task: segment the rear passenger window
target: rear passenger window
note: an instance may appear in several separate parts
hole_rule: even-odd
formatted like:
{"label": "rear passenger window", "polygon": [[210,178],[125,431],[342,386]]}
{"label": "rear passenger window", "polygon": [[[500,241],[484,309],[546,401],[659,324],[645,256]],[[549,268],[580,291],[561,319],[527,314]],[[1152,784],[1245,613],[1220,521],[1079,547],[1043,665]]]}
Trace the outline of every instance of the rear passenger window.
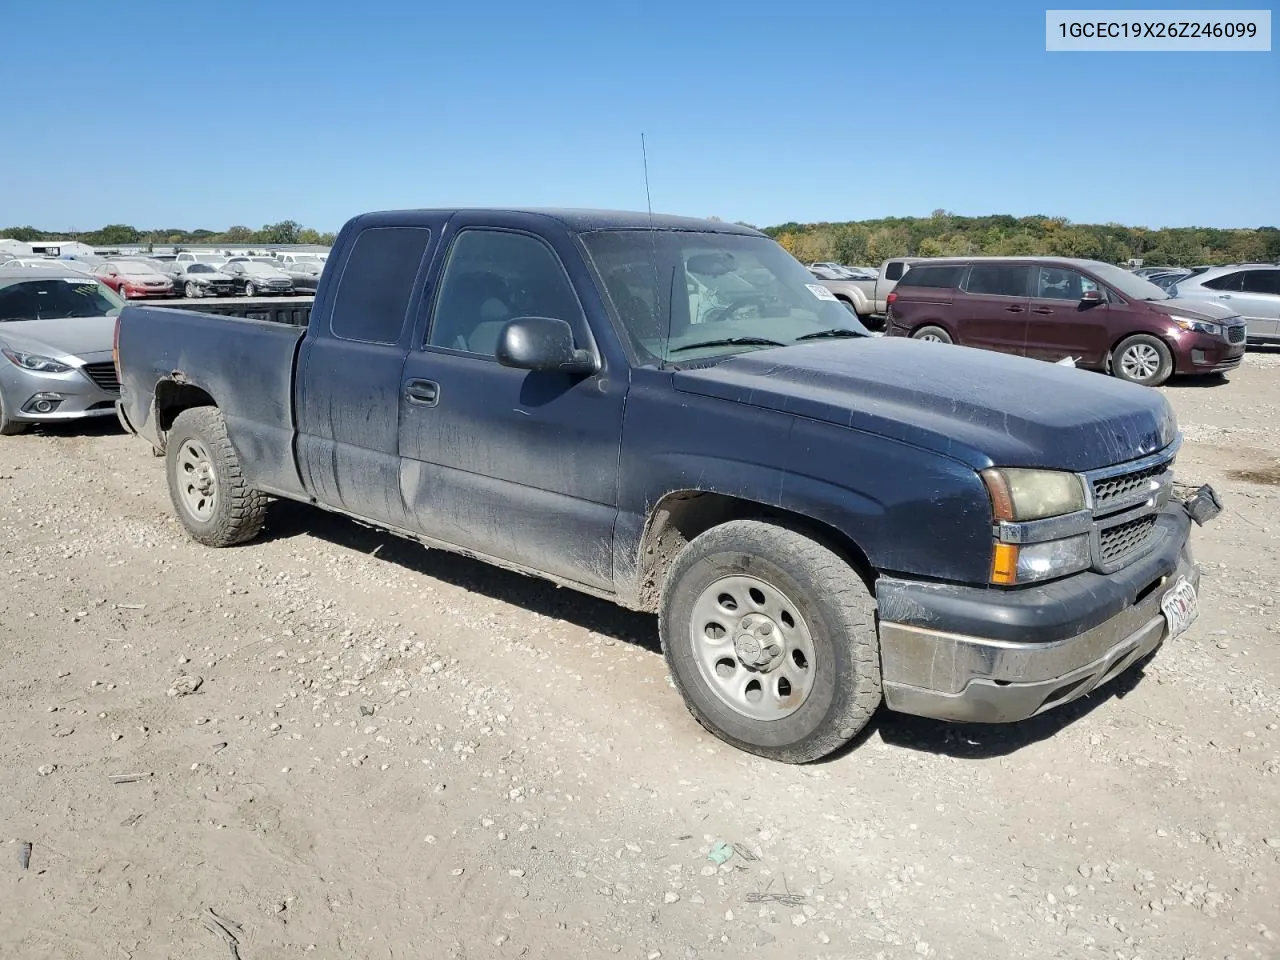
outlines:
{"label": "rear passenger window", "polygon": [[894,261],[887,264],[885,271],[885,279],[891,281],[899,281],[905,272],[905,264],[900,261]]}
{"label": "rear passenger window", "polygon": [[1250,270],[1245,273],[1241,289],[1245,292],[1272,294],[1280,294],[1280,270]]}
{"label": "rear passenger window", "polygon": [[972,265],[965,289],[969,294],[1024,297],[1028,296],[1028,284],[1033,268],[1025,265]]}
{"label": "rear passenger window", "polygon": [[341,274],[332,313],[331,328],[334,337],[361,342],[392,344],[399,342],[416,276],[430,239],[430,229],[417,227],[370,227],[359,234]]}
{"label": "rear passenger window", "polygon": [[927,266],[915,265],[909,272],[908,278],[903,280],[903,284],[915,287],[950,288],[957,286],[963,274],[965,267],[961,265],[947,265]]}

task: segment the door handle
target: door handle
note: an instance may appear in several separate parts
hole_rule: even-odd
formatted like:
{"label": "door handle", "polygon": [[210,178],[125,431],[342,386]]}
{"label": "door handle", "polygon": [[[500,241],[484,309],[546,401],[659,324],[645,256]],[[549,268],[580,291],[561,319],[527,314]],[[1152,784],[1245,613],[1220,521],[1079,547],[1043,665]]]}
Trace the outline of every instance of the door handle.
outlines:
{"label": "door handle", "polygon": [[1232,299],[1231,294],[1221,294],[1216,298],[1224,300]]}
{"label": "door handle", "polygon": [[408,402],[418,405],[429,406],[435,406],[438,402],[440,390],[438,383],[432,381],[420,379],[410,379],[405,386],[405,397]]}
{"label": "door handle", "polygon": [[1051,314],[1054,312],[1052,309],[1046,308],[1033,308],[1032,312],[1038,314],[1046,315]]}
{"label": "door handle", "polygon": [[1012,306],[1005,308],[1007,312],[1015,313],[1019,313],[1024,312],[1024,308],[1020,306]]}

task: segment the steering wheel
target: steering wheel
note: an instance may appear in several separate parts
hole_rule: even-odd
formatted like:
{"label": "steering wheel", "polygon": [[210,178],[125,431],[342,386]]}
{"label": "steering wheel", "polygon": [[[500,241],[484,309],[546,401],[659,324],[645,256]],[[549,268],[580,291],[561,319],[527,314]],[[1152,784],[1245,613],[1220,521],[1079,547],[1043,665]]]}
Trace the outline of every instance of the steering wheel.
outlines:
{"label": "steering wheel", "polygon": [[722,307],[717,307],[707,313],[707,322],[721,322],[733,320],[738,311],[750,306],[764,306],[767,302],[767,298],[759,294],[744,294],[734,297],[732,302]]}

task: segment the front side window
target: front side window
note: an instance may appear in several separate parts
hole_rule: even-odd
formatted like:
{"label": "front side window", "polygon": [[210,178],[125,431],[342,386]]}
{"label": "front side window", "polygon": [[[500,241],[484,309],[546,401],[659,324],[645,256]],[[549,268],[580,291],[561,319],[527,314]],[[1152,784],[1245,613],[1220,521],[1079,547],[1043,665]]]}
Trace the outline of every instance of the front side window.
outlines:
{"label": "front side window", "polygon": [[1028,283],[1034,267],[1017,264],[979,264],[971,267],[965,288],[968,293],[976,295],[1023,297],[1028,296]]}
{"label": "front side window", "polygon": [[1045,266],[1039,268],[1036,297],[1043,299],[1051,299],[1069,301],[1079,301],[1085,292],[1097,290],[1100,286],[1093,280],[1072,269]]}
{"label": "front side window", "polygon": [[526,234],[486,229],[468,229],[460,232],[454,241],[441,280],[428,340],[429,345],[494,358],[502,327],[512,319],[537,316],[564,320],[573,328],[578,347],[585,346],[585,318],[581,306],[559,258],[544,242]]}
{"label": "front side window", "polygon": [[584,234],[581,240],[605,288],[622,333],[642,362],[693,361],[770,347],[787,346],[814,337],[870,337],[869,331],[804,266],[768,237],[711,232],[607,230]]}
{"label": "front side window", "polygon": [[1244,277],[1244,271],[1236,271],[1203,281],[1202,286],[1212,289],[1228,291],[1241,291]]}

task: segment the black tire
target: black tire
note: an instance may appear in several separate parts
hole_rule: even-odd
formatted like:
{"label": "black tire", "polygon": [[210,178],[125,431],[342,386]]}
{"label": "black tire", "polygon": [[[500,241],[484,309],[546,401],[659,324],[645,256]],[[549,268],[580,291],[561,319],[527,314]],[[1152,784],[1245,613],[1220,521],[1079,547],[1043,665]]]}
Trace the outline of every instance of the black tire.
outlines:
{"label": "black tire", "polygon": [[[669,669],[690,713],[709,732],[739,749],[781,762],[803,763],[819,759],[844,745],[868,723],[881,701],[880,665],[874,601],[857,573],[837,554],[804,534],[772,522],[738,519],[716,527],[691,541],[675,560],[664,588],[659,614],[659,632]],[[703,638],[696,637],[694,619],[695,604],[725,577],[750,577],[779,592],[794,604],[798,616],[791,621],[808,629],[813,654],[811,687],[800,705],[777,719],[753,719],[726,702],[703,675],[693,649]],[[725,652],[733,655],[737,641],[731,639]],[[756,671],[736,665],[746,676]]]}
{"label": "black tire", "polygon": [[1120,379],[1146,386],[1159,386],[1169,379],[1173,372],[1174,364],[1172,354],[1167,345],[1157,337],[1147,334],[1136,334],[1125,339],[1116,348],[1112,356],[1111,373]]}
{"label": "black tire", "polygon": [[[236,452],[230,442],[222,415],[216,407],[198,407],[183,411],[177,418],[168,434],[166,446],[166,471],[172,504],[178,517],[191,537],[202,544],[218,547],[232,546],[252,539],[262,530],[267,504],[266,496],[245,483]],[[208,455],[207,459],[215,484],[209,498],[208,515],[201,517],[189,503],[190,495],[184,492],[188,488],[190,474],[181,466],[189,450],[199,447]]]}
{"label": "black tire", "polygon": [[7,417],[4,407],[3,397],[0,395],[0,436],[15,436],[23,433],[27,431],[31,425],[26,422],[12,420]]}
{"label": "black tire", "polygon": [[184,287],[185,296],[190,299],[195,299],[199,297],[199,291],[196,285],[192,282],[187,282]]}
{"label": "black tire", "polygon": [[244,291],[244,295],[247,297],[251,297],[255,296],[256,290],[255,285],[251,282],[245,284]]}
{"label": "black tire", "polygon": [[924,340],[932,340],[946,344],[953,344],[953,340],[950,334],[944,329],[935,325],[926,325],[914,331],[911,336],[915,339]]}

